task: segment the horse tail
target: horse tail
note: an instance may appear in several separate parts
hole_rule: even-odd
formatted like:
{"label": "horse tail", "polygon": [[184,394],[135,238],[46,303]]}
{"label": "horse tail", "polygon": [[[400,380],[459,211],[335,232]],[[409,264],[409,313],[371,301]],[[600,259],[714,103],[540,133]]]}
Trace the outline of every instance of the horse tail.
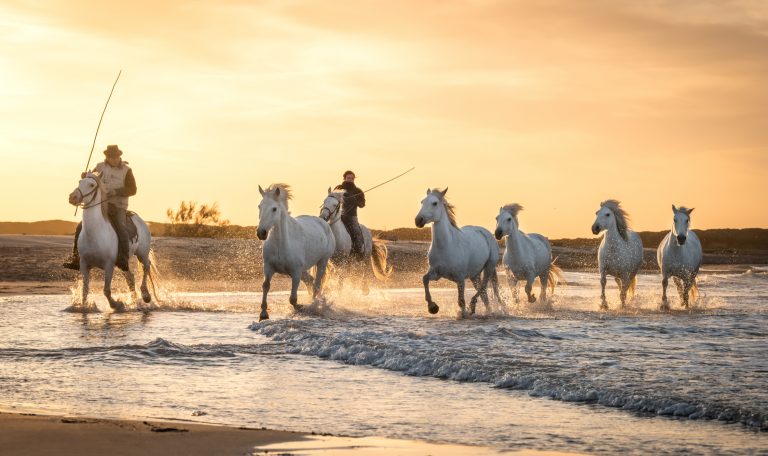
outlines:
{"label": "horse tail", "polygon": [[548,285],[550,294],[554,294],[555,286],[560,283],[567,284],[565,279],[564,274],[561,268],[555,264],[557,257],[551,262],[548,273]]}
{"label": "horse tail", "polygon": [[388,250],[385,244],[377,240],[372,240],[372,249],[371,262],[373,273],[378,280],[385,281],[389,279],[393,270],[391,263],[388,263]]}
{"label": "horse tail", "polygon": [[149,266],[149,270],[148,275],[152,289],[152,293],[154,296],[156,304],[160,302],[158,297],[154,277],[159,276],[159,272],[156,265],[154,249],[150,248],[148,254]]}

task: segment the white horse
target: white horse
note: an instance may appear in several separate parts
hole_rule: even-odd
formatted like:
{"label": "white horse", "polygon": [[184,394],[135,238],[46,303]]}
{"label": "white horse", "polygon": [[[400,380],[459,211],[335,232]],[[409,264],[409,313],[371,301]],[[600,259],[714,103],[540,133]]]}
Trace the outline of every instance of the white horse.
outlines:
{"label": "white horse", "polygon": [[[329,224],[333,233],[336,243],[336,249],[332,259],[335,263],[352,264],[352,239],[343,223],[341,223],[341,208],[345,190],[334,191],[329,187],[327,196],[324,201],[319,216]],[[388,264],[388,251],[386,245],[373,239],[371,232],[366,226],[360,224],[364,242],[363,258],[369,260],[371,265],[370,270],[363,261],[363,290],[367,292],[369,274],[371,271],[378,280],[386,280],[391,276],[392,266]]]}
{"label": "white horse", "polygon": [[518,280],[526,280],[525,290],[530,303],[536,302],[536,297],[532,292],[533,283],[538,276],[541,283],[541,302],[545,301],[547,297],[547,286],[552,294],[558,281],[562,276],[562,270],[552,262],[552,253],[550,244],[547,238],[539,234],[526,234],[520,231],[517,214],[524,208],[518,204],[510,204],[500,208],[499,214],[496,218],[497,224],[494,237],[499,240],[506,236],[506,249],[502,260],[508,271],[508,278],[516,300],[518,293],[517,284]]}
{"label": "white horse", "polygon": [[669,310],[669,306],[666,293],[669,276],[673,277],[684,308],[689,308],[689,297],[694,299],[698,294],[696,278],[703,259],[702,246],[695,232],[689,230],[691,213],[694,209],[688,209],[684,207],[678,208],[672,205],[674,217],[672,230],[664,237],[657,250],[657,261],[662,273],[662,286],[663,290],[661,310]]}
{"label": "white horse", "polygon": [[[104,293],[111,308],[117,311],[125,311],[125,304],[112,298],[111,286],[118,250],[118,235],[107,217],[107,191],[97,174],[88,173],[79,183],[77,188],[68,196],[70,204],[83,207],[82,216],[82,230],[77,240],[77,244],[80,258],[80,270],[83,278],[82,293],[82,304],[86,305],[89,289],[91,268],[96,267],[104,270]],[[143,267],[143,276],[140,288],[144,302],[149,303],[151,299],[146,280],[151,277],[151,234],[145,222],[135,213],[130,217],[137,229],[137,238],[129,240],[129,258],[136,256]],[[135,281],[132,271],[123,271],[135,302],[136,300]]]}
{"label": "white horse", "polygon": [[607,310],[608,306],[605,294],[606,276],[610,274],[614,277],[620,289],[621,306],[625,305],[628,292],[633,295],[636,285],[636,275],[640,268],[643,258],[643,248],[642,241],[639,235],[628,227],[628,215],[620,206],[620,202],[615,200],[608,200],[601,203],[601,207],[596,213],[597,217],[592,226],[592,232],[596,235],[605,230],[598,252],[598,260],[601,279],[601,308]]}
{"label": "white horse", "polygon": [[[297,308],[297,291],[300,281],[304,280],[308,287],[312,287],[313,300],[319,295],[328,262],[335,251],[335,240],[328,223],[318,217],[305,215],[294,218],[289,213],[288,202],[291,198],[290,187],[285,184],[273,184],[265,190],[258,186],[263,199],[259,205],[259,223],[257,229],[257,237],[261,240],[266,240],[263,245],[264,278],[260,320],[268,319],[267,300],[271,279],[275,272],[289,275],[292,281],[290,299],[290,304]],[[308,270],[316,265],[316,277],[312,278]]]}
{"label": "white horse", "polygon": [[448,188],[441,191],[437,189],[427,190],[427,196],[421,202],[422,206],[415,219],[416,226],[421,228],[432,221],[432,239],[428,255],[429,271],[422,277],[429,314],[436,314],[440,308],[432,299],[429,288],[429,282],[445,278],[456,283],[458,288],[458,301],[462,314],[465,314],[465,281],[468,277],[477,291],[470,301],[470,313],[474,315],[477,298],[481,297],[486,306],[486,310],[490,310],[487,292],[487,285],[490,278],[497,299],[499,300],[496,267],[499,257],[499,248],[491,233],[487,229],[476,226],[466,226],[459,229],[456,223],[454,207],[444,198]]}

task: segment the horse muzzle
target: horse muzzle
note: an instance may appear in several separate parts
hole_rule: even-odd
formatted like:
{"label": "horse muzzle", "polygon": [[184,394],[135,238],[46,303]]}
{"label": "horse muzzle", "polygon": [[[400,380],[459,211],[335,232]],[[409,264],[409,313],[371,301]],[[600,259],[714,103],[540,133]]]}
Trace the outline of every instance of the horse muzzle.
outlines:
{"label": "horse muzzle", "polygon": [[257,228],[256,233],[258,239],[261,240],[266,240],[268,233],[268,231],[260,228]]}
{"label": "horse muzzle", "polygon": [[496,229],[494,233],[495,237],[497,240],[501,240],[503,237],[503,233],[501,229]]}
{"label": "horse muzzle", "polygon": [[677,239],[679,245],[684,245],[687,239],[687,237],[683,235],[679,235],[678,234]]}
{"label": "horse muzzle", "polygon": [[595,236],[596,235],[600,233],[600,229],[598,225],[596,224],[595,223],[592,227],[592,232]]}
{"label": "horse muzzle", "polygon": [[72,192],[69,196],[69,203],[72,205],[77,205],[81,202],[81,198],[79,196],[77,192]]}
{"label": "horse muzzle", "polygon": [[330,216],[330,214],[324,209],[320,211],[319,218],[320,218],[327,222],[329,220]]}
{"label": "horse muzzle", "polygon": [[418,215],[415,219],[415,224],[418,228],[422,228],[426,225],[425,224],[423,217],[419,216]]}

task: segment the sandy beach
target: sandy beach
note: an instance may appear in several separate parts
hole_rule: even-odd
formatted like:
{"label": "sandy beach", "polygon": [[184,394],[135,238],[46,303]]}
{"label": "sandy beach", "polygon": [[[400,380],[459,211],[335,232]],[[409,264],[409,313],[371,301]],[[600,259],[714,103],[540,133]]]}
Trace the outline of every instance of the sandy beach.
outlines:
{"label": "sandy beach", "polygon": [[[140,455],[149,456],[183,455],[190,456],[227,456],[285,454],[328,456],[343,455],[383,456],[388,455],[418,456],[435,455],[457,456],[462,455],[483,456],[500,455],[500,452],[487,448],[469,446],[432,444],[425,442],[379,438],[355,438],[308,434],[272,430],[229,427],[176,422],[123,420],[24,414],[0,413],[0,447],[3,455],[16,456],[74,456],[109,455],[118,456]],[[525,450],[503,453],[508,455],[537,456],[574,455],[578,453]]]}

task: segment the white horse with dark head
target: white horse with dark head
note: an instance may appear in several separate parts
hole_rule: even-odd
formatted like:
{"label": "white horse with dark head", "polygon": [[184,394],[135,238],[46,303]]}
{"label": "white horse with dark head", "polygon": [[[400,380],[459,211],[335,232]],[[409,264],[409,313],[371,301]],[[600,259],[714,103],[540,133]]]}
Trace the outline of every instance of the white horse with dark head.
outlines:
{"label": "white horse with dark head", "polygon": [[[125,304],[112,298],[111,286],[118,250],[118,235],[107,217],[107,207],[108,201],[106,189],[97,174],[87,173],[85,177],[79,181],[78,187],[69,196],[70,204],[83,207],[82,216],[82,229],[77,240],[80,262],[80,270],[83,278],[82,293],[82,304],[86,306],[89,290],[90,272],[93,267],[104,269],[104,294],[111,308],[118,311],[125,311]],[[143,276],[140,288],[144,302],[148,303],[152,300],[147,285],[147,279],[151,277],[151,234],[145,222],[136,214],[131,214],[131,220],[136,227],[138,237],[129,240],[128,259],[136,255],[143,268]],[[132,271],[123,271],[135,302],[136,300],[135,280]]]}
{"label": "white horse with dark head", "polygon": [[448,188],[442,191],[437,189],[427,190],[427,196],[421,202],[421,208],[415,219],[416,226],[420,228],[431,222],[432,241],[428,254],[429,271],[422,277],[429,314],[436,314],[440,308],[432,299],[429,288],[429,282],[445,278],[456,283],[458,288],[458,301],[462,314],[465,315],[465,280],[470,279],[477,292],[470,300],[470,313],[474,315],[477,298],[481,297],[486,306],[486,310],[490,311],[487,289],[488,280],[492,281],[496,298],[499,299],[496,269],[499,257],[499,248],[491,233],[487,229],[477,226],[467,226],[460,228],[456,224],[454,207],[444,198]]}
{"label": "white horse with dark head", "polygon": [[615,279],[620,289],[621,306],[625,306],[628,293],[633,295],[636,285],[636,275],[641,266],[643,258],[643,247],[641,237],[628,226],[628,215],[616,200],[608,200],[601,203],[600,208],[596,213],[596,219],[592,226],[592,232],[596,235],[605,230],[598,252],[598,259],[601,282],[601,308],[607,310],[608,306],[605,294],[606,276],[611,274]]}
{"label": "white horse with dark head", "polygon": [[[288,202],[291,198],[290,187],[285,184],[273,184],[265,190],[258,186],[262,199],[259,205],[259,223],[257,229],[257,238],[265,241],[263,245],[263,259],[264,277],[260,319],[268,319],[267,300],[271,279],[274,273],[289,275],[291,280],[290,304],[297,308],[297,290],[302,279],[312,290],[313,300],[320,294],[323,280],[328,262],[335,251],[335,239],[327,222],[318,217],[305,215],[294,218],[289,213]],[[308,270],[316,266],[316,277],[312,277]]]}
{"label": "white horse with dark head", "polygon": [[657,250],[657,261],[662,273],[662,287],[663,291],[661,308],[665,311],[669,309],[666,291],[669,277],[672,276],[680,296],[682,306],[688,308],[690,299],[698,296],[698,290],[696,278],[703,260],[702,246],[695,232],[690,230],[690,215],[693,210],[682,207],[678,208],[672,204],[673,216],[673,225],[672,229],[661,242]]}
{"label": "white horse with dark head", "polygon": [[523,208],[520,204],[510,204],[500,208],[500,212],[496,218],[497,223],[495,233],[497,241],[506,236],[506,249],[502,260],[508,271],[508,278],[516,300],[518,292],[517,287],[518,280],[526,280],[525,289],[529,303],[536,302],[536,297],[532,292],[533,283],[538,276],[541,286],[540,298],[543,303],[547,298],[547,287],[553,293],[558,280],[562,278],[562,271],[552,262],[552,252],[550,243],[546,237],[536,233],[526,234],[519,229],[518,214]]}
{"label": "white horse with dark head", "polygon": [[[327,196],[324,200],[319,217],[327,221],[330,226],[336,242],[336,249],[332,259],[334,263],[350,266],[354,265],[352,250],[352,240],[350,235],[343,223],[341,223],[341,210],[345,190],[339,190],[333,191],[329,186]],[[388,251],[386,245],[373,239],[371,232],[366,226],[360,224],[364,242],[362,269],[363,289],[367,291],[369,275],[371,271],[378,280],[386,280],[391,276],[392,267],[388,262]],[[370,268],[365,263],[370,261]]]}

